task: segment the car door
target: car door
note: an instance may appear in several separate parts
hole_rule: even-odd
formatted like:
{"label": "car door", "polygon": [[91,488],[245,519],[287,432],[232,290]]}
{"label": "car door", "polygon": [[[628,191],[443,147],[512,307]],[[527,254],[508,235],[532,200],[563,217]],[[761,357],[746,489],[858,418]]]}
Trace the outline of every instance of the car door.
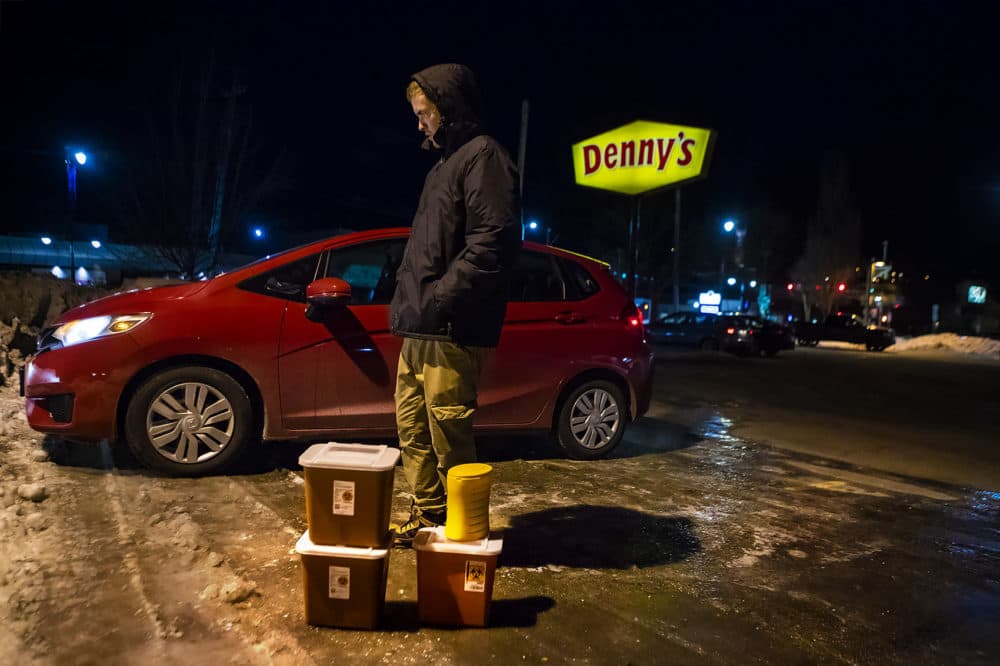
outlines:
{"label": "car door", "polygon": [[[388,331],[388,305],[395,287],[395,274],[406,238],[392,238],[326,250],[313,261],[314,270],[302,286],[300,296],[289,301],[284,317],[279,344],[279,376],[284,424],[290,429],[392,429],[394,425],[393,399],[396,363],[401,342]],[[318,277],[342,277],[353,287],[350,305],[310,311],[305,301],[305,285]]]}
{"label": "car door", "polygon": [[[277,351],[278,388],[282,423],[288,429],[301,429],[313,427],[315,421],[315,397],[319,378],[315,361],[316,352],[315,346],[321,343],[324,336],[318,336],[313,328],[299,323],[304,319],[306,286],[316,277],[321,252],[308,256],[277,267],[250,279],[240,285],[242,289],[284,301]],[[243,325],[254,326],[256,322],[249,320]]]}
{"label": "car door", "polygon": [[512,274],[510,298],[498,347],[487,360],[480,389],[480,410],[476,422],[479,426],[526,426],[534,424],[564,378],[573,375],[581,359],[589,356],[584,350],[599,348],[599,343],[593,339],[598,333],[594,323],[595,307],[592,296],[597,292],[597,284],[577,262],[558,258],[547,252],[523,249]]}
{"label": "car door", "polygon": [[396,286],[396,270],[401,260],[407,238],[393,238],[367,242],[329,250],[320,269],[321,276],[341,278],[351,285],[352,297],[349,306],[333,308],[325,312],[318,322],[329,334],[329,340],[321,346],[317,361],[321,388],[316,397],[316,427],[326,429],[372,430],[382,431],[395,429],[395,412],[394,397],[396,370],[402,339],[391,334],[389,327],[389,305]]}

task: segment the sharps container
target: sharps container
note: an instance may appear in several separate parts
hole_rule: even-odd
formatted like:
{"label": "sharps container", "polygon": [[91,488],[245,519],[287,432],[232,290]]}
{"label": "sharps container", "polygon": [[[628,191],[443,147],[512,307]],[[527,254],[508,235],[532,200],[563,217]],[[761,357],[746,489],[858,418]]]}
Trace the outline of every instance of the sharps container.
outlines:
{"label": "sharps container", "polygon": [[387,546],[395,465],[399,457],[399,450],[383,445],[346,444],[330,442],[311,446],[300,456],[299,462],[304,471],[307,523],[312,542],[319,545],[383,548]]}
{"label": "sharps container", "polygon": [[316,545],[310,538],[310,534],[307,530],[297,542],[296,550],[300,555],[303,574],[305,619],[308,624],[325,626],[370,629],[376,628],[383,611],[387,579],[388,549],[358,548]]}
{"label": "sharps container", "polygon": [[489,535],[489,513],[490,495],[493,473],[492,466],[480,463],[472,463],[454,466],[447,473],[447,511],[445,535],[448,539],[458,541],[469,541],[481,539]]}
{"label": "sharps container", "polygon": [[421,623],[447,625],[486,626],[488,622],[498,556],[502,550],[502,539],[485,538],[474,541],[455,542],[445,538],[445,527],[439,527],[420,529],[413,543],[417,556],[418,596],[418,616]]}

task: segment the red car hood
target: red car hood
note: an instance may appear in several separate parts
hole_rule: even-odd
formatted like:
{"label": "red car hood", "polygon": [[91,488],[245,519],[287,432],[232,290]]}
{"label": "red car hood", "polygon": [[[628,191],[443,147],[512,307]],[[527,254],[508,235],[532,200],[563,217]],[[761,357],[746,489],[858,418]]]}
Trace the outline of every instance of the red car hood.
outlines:
{"label": "red car hood", "polygon": [[205,289],[211,281],[202,281],[190,283],[134,290],[113,294],[75,307],[62,314],[54,323],[62,323],[77,319],[104,315],[133,314],[143,312],[154,312],[165,303],[185,299]]}

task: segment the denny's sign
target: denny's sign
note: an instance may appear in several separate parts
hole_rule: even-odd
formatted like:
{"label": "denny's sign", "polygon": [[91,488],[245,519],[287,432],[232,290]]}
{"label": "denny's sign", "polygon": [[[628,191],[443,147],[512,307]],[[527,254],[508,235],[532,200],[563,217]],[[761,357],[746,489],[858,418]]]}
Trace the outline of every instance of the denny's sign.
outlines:
{"label": "denny's sign", "polygon": [[636,121],[585,140],[572,146],[576,184],[635,195],[703,177],[707,172],[713,134],[709,129],[642,121]]}

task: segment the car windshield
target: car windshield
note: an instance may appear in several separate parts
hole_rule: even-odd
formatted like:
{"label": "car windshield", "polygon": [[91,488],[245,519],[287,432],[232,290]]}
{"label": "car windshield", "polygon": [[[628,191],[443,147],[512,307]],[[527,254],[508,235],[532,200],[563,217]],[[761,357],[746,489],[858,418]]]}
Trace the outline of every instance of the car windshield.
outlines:
{"label": "car windshield", "polygon": [[311,241],[276,253],[266,255],[258,258],[246,264],[233,268],[225,273],[230,273],[250,267],[262,262],[286,255],[306,247],[315,243],[315,241]]}

